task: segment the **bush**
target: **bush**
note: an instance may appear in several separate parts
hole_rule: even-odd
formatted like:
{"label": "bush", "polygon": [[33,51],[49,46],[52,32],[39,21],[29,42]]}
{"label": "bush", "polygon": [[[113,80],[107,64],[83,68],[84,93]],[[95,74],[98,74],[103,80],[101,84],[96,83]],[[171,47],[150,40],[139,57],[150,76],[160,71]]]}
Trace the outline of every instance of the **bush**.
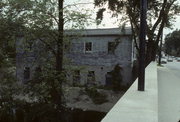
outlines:
{"label": "bush", "polygon": [[117,64],[114,68],[114,70],[112,72],[112,86],[114,91],[116,91],[120,90],[121,83],[122,81],[122,77],[121,72],[122,68]]}
{"label": "bush", "polygon": [[107,99],[107,95],[101,93],[96,90],[98,89],[96,89],[92,87],[93,88],[86,88],[85,90],[88,96],[92,99],[93,103],[98,104],[102,104],[108,101]]}

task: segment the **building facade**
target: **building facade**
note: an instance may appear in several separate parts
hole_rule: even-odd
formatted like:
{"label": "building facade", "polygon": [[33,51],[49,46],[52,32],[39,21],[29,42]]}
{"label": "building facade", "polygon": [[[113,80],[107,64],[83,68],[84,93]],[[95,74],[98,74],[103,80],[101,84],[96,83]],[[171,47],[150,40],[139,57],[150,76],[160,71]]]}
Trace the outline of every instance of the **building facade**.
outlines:
{"label": "building facade", "polygon": [[[69,81],[71,81],[73,85],[74,84],[90,84],[105,85],[109,84],[111,77],[111,73],[117,64],[121,67],[122,83],[125,84],[131,82],[132,74],[133,61],[135,60],[134,47],[131,30],[129,27],[124,30],[118,28],[114,28],[112,29],[94,29],[84,30],[78,33],[82,34],[81,35],[75,39],[71,39],[72,45],[70,49],[70,52],[66,54],[66,58],[67,57],[72,60],[71,61],[71,66],[74,67],[74,71],[71,72],[69,76]],[[75,32],[66,32],[71,34],[72,35],[77,32],[73,31]]]}
{"label": "building facade", "polygon": [[[125,28],[124,30],[117,28],[110,29],[93,29],[81,30],[76,30],[70,31],[72,30],[65,31],[65,34],[69,36],[70,44],[70,49],[64,54],[65,58],[71,61],[64,66],[68,69],[67,75],[68,83],[75,85],[84,85],[88,84],[103,85],[108,85],[111,81],[111,73],[113,69],[117,66],[121,67],[122,83],[125,84],[131,82],[132,74],[132,70],[133,62],[135,59],[134,47],[133,42],[131,30],[130,28]],[[37,64],[41,63],[38,57],[39,52],[36,49],[36,55],[30,56],[32,55],[22,54],[23,50],[17,50],[17,78],[24,82],[32,77],[31,74],[38,66]],[[17,43],[18,47],[23,42],[19,42],[21,43]],[[36,62],[33,65],[32,62]],[[32,46],[39,45],[37,44]]]}

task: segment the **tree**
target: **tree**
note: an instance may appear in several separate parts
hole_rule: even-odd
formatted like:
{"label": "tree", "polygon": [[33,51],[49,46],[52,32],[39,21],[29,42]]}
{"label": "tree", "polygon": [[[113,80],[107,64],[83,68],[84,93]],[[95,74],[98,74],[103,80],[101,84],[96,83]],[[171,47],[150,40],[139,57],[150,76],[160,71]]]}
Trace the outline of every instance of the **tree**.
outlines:
{"label": "tree", "polygon": [[21,88],[17,82],[16,83],[15,70],[16,70],[15,65],[15,61],[16,51],[15,44],[17,32],[18,29],[22,27],[22,24],[19,17],[19,19],[15,16],[20,12],[21,12],[26,8],[22,9],[20,8],[14,9],[15,6],[9,1],[0,1],[0,49],[0,97],[0,121],[5,122],[9,122],[16,121],[14,117],[14,110],[18,107],[20,107],[22,102],[14,97],[17,96],[21,93]]}
{"label": "tree", "polygon": [[112,72],[111,70],[112,80],[112,86],[114,91],[116,91],[121,90],[122,83],[121,85],[122,81],[122,77],[121,70],[122,72],[122,67],[118,66],[120,65],[119,64],[115,65],[114,69],[113,70]]}
{"label": "tree", "polygon": [[168,34],[165,38],[165,50],[166,54],[170,55],[179,56],[180,56],[180,30],[177,30],[173,31],[174,32]]}
{"label": "tree", "polygon": [[[155,57],[159,41],[164,27],[170,28],[172,27],[172,23],[175,17],[175,15],[179,14],[180,10],[180,7],[177,0],[165,0],[161,1],[157,0],[148,0],[148,4],[147,21],[147,38],[146,57],[146,61],[149,62],[155,59]],[[134,0],[125,0],[127,1],[119,0],[94,0],[95,2],[95,6],[101,7],[97,13],[97,19],[101,21],[103,18],[102,16],[104,11],[106,10],[105,5],[108,4],[108,9],[113,12],[112,16],[115,17],[122,17],[119,19],[120,25],[125,24],[129,21],[132,29],[132,31],[135,42],[137,42],[136,40],[139,34],[139,19],[140,13],[139,15],[140,9],[140,1]],[[139,49],[137,43],[136,43],[136,47],[138,51]]]}
{"label": "tree", "polygon": [[[42,69],[38,76],[35,76],[33,80],[26,85],[25,92],[31,96],[38,98],[38,102],[45,105],[50,104],[56,111],[60,115],[64,114],[66,109],[63,98],[63,91],[62,84],[66,81],[64,65],[64,46],[68,37],[64,33],[64,28],[65,24],[70,24],[72,29],[79,28],[83,28],[89,17],[86,10],[83,14],[81,11],[68,9],[68,7],[63,7],[63,0],[46,0],[40,1],[30,1],[31,7],[22,16],[25,22],[24,26],[27,27],[23,30],[24,32],[24,36],[29,40],[33,40],[34,43],[39,42],[44,45],[41,49],[44,52],[43,50],[46,50],[45,55],[39,55],[44,61],[42,66],[41,64]],[[50,59],[46,59],[46,57],[50,57]],[[77,25],[82,25],[78,27]],[[76,27],[74,23],[76,23]]]}
{"label": "tree", "polygon": [[[4,58],[0,61],[3,61],[6,57],[6,60],[13,60],[15,64],[15,59],[16,53],[15,44],[17,32],[21,27],[22,29],[22,22],[20,17],[17,18],[17,14],[20,12],[23,12],[26,8],[25,6],[23,9],[19,7],[18,6],[15,10],[16,5],[13,5],[13,0],[11,2],[9,1],[1,1],[0,4],[0,37],[0,46],[1,58]],[[5,57],[2,57],[3,56]]]}
{"label": "tree", "polygon": [[[83,28],[89,17],[86,10],[83,14],[81,11],[72,10],[68,10],[68,7],[63,7],[63,0],[42,0],[44,1],[38,0],[8,0],[6,1],[1,1],[0,4],[2,17],[4,17],[0,23],[4,22],[3,29],[8,31],[8,32],[2,41],[2,44],[0,50],[0,58],[4,58],[0,62],[2,61],[2,66],[6,62],[7,58],[5,51],[9,51],[9,49],[4,50],[6,49],[2,46],[5,45],[8,40],[11,42],[11,37],[14,39],[12,43],[15,43],[16,37],[19,33],[23,34],[25,43],[25,45],[27,40],[32,40],[33,43],[40,42],[44,45],[40,50],[47,50],[42,52],[46,53],[46,57],[43,55],[41,55],[43,60],[45,59],[46,66],[45,64],[42,70],[37,72],[38,76],[34,76],[34,79],[26,85],[24,85],[24,96],[28,95],[28,97],[31,102],[27,101],[25,102],[24,107],[30,109],[26,113],[30,114],[37,110],[38,113],[41,110],[37,109],[32,110],[34,106],[41,105],[42,108],[48,108],[46,109],[42,109],[42,116],[47,118],[47,113],[51,113],[53,109],[57,114],[56,118],[59,114],[62,114],[65,109],[63,102],[62,95],[63,97],[62,90],[62,84],[65,80],[65,70],[63,64],[64,44],[66,39],[64,32],[64,28],[65,24],[69,23],[73,29],[78,28]],[[11,22],[17,24],[14,26],[6,22]],[[46,59],[48,54],[51,58],[50,60]],[[7,81],[11,84],[9,80],[3,80],[7,83]],[[15,49],[14,44],[12,44],[13,49]],[[0,34],[4,35],[2,30]],[[10,80],[14,82],[16,80]],[[12,32],[17,32],[13,34]],[[14,30],[12,30],[12,26]],[[11,52],[15,52],[14,50]]]}

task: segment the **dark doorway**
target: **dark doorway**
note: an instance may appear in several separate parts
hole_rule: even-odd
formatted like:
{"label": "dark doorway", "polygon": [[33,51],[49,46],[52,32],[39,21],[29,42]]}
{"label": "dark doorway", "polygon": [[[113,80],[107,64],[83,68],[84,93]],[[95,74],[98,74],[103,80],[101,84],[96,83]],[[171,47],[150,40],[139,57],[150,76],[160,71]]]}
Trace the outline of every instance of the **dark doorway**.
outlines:
{"label": "dark doorway", "polygon": [[24,70],[24,79],[26,80],[30,79],[30,67],[25,67]]}
{"label": "dark doorway", "polygon": [[107,72],[106,77],[105,75],[106,79],[106,86],[111,86],[112,84],[112,73],[111,72]]}

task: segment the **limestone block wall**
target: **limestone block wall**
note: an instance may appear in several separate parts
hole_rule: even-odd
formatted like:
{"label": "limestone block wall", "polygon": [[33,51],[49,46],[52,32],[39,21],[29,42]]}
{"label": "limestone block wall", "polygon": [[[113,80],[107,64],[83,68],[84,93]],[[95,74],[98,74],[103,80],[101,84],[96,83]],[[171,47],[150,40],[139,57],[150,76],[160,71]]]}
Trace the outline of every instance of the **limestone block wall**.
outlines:
{"label": "limestone block wall", "polygon": [[[80,65],[82,66],[78,66],[82,68],[76,68],[76,70],[79,69],[80,71],[80,84],[83,85],[87,84],[87,79],[88,71],[94,71],[95,73],[95,81],[96,83],[94,84],[101,85],[105,85],[106,83],[106,78],[107,72],[111,72],[113,70],[114,66],[94,66],[90,65],[92,66],[88,65],[90,66],[85,65]],[[126,65],[122,66],[123,69],[121,73],[123,77],[123,81],[122,84],[124,84],[124,85],[130,82],[131,82],[132,69],[130,65],[124,66]],[[69,73],[70,75],[68,77],[68,81],[72,83],[71,84],[73,83],[73,72]],[[76,66],[71,66],[74,67],[78,67]]]}
{"label": "limestone block wall", "polygon": [[[104,85],[106,80],[105,76],[107,72],[108,72],[112,71],[115,65],[118,64],[122,67],[123,71],[122,69],[123,83],[125,84],[131,81],[132,69],[132,41],[131,36],[105,36],[101,37],[91,36],[89,37],[80,37],[72,40],[72,45],[70,53],[66,54],[67,58],[71,59],[71,63],[73,67],[73,65],[77,65],[85,67],[84,70],[81,70],[81,83],[85,85],[87,77],[87,72],[93,70],[91,71],[95,71],[96,81],[101,84]],[[120,43],[118,45],[115,50],[114,54],[108,53],[108,42],[113,42],[118,38]],[[84,46],[86,42],[92,42],[92,51],[87,53],[85,51],[85,46]]]}
{"label": "limestone block wall", "polygon": [[[71,61],[67,64],[71,67],[75,67],[79,66],[81,69],[80,73],[81,79],[81,84],[86,84],[87,82],[87,75],[88,71],[94,71],[95,73],[95,77],[97,84],[101,84],[104,85],[106,80],[105,76],[108,72],[112,71],[115,65],[119,64],[123,69],[122,71],[123,81],[125,84],[131,81],[132,67],[132,40],[131,33],[128,31],[124,34],[117,29],[104,29],[100,30],[87,30],[88,35],[70,38],[70,40],[69,40],[71,44],[69,52],[64,54],[65,57]],[[20,37],[16,43],[16,53],[17,51],[16,62],[17,69],[16,73],[17,77],[20,81],[23,81],[24,73],[24,67],[30,67],[31,73],[31,78],[35,69],[39,64],[43,64],[40,59],[42,58],[39,56],[44,56],[46,57],[50,55],[45,51],[41,49],[44,49],[43,45],[37,41],[33,44],[33,48],[32,52],[27,53],[25,52],[24,39],[23,37]],[[111,42],[116,42],[114,41],[118,39],[119,43],[116,48],[114,52],[115,53],[108,53],[108,43]],[[92,42],[92,51],[88,52],[89,53],[85,52],[85,43],[88,42]],[[68,80],[71,84],[72,82],[72,71],[69,71],[70,75],[68,75]],[[47,54],[42,54],[43,52]]]}

